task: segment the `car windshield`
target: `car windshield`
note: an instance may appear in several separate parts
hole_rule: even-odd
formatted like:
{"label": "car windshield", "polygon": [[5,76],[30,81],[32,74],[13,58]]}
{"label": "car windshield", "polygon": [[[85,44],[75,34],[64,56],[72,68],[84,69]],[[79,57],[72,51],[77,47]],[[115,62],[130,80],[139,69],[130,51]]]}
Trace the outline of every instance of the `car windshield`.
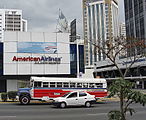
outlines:
{"label": "car windshield", "polygon": [[70,92],[65,94],[61,97],[65,97],[70,94]]}

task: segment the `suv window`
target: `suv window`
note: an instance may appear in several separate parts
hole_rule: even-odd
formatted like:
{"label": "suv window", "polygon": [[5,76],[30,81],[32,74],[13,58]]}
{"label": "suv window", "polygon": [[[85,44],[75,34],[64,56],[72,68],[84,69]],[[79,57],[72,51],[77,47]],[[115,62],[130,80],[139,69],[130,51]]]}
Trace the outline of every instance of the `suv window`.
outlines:
{"label": "suv window", "polygon": [[77,97],[77,92],[71,94],[67,97],[70,98]]}
{"label": "suv window", "polygon": [[79,95],[79,97],[87,96],[87,94],[82,92],[80,92]]}

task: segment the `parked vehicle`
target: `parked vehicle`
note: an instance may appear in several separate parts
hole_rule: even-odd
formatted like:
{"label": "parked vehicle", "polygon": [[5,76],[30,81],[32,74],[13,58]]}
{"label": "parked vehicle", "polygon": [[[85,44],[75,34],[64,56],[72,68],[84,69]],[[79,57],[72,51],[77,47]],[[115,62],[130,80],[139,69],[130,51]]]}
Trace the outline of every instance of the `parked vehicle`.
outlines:
{"label": "parked vehicle", "polygon": [[87,79],[79,78],[57,78],[39,77],[31,77],[30,82],[30,88],[21,88],[18,90],[18,94],[17,98],[18,98],[21,104],[29,104],[30,100],[42,100],[44,101],[53,100],[53,98],[60,97],[66,94],[67,93],[75,91],[85,91],[91,95],[95,95],[95,96],[97,99],[102,98],[107,96],[107,84],[105,79],[99,79],[91,78]]}
{"label": "parked vehicle", "polygon": [[96,102],[96,100],[95,95],[90,95],[89,93],[80,91],[81,92],[70,92],[61,97],[55,98],[54,97],[53,104],[54,105],[58,107],[64,108],[68,106],[83,106],[90,107],[91,105],[92,104]]}

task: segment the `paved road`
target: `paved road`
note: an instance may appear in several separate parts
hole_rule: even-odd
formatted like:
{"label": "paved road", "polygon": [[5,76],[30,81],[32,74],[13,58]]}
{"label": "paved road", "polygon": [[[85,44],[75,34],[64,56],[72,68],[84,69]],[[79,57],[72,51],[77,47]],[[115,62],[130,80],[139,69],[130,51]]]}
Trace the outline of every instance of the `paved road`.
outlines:
{"label": "paved road", "polygon": [[[110,110],[117,109],[118,109],[118,103],[116,102],[108,102],[104,103],[99,103],[90,108],[78,107],[73,107],[63,109],[57,108],[51,105],[47,104],[38,104],[24,105],[20,105],[16,103],[14,104],[0,104],[0,120],[108,120],[107,115],[107,114]],[[146,107],[142,107],[142,106],[138,104],[135,104],[131,106],[137,111],[135,115],[132,117],[128,116],[128,120],[146,120]]]}

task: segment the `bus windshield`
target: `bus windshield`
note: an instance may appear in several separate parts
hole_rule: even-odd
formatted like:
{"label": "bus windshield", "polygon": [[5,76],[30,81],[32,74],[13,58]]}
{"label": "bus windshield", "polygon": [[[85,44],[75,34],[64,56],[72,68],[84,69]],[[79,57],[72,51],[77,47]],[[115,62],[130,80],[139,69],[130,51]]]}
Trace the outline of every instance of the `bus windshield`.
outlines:
{"label": "bus windshield", "polygon": [[31,89],[33,86],[33,80],[31,80],[29,86]]}

